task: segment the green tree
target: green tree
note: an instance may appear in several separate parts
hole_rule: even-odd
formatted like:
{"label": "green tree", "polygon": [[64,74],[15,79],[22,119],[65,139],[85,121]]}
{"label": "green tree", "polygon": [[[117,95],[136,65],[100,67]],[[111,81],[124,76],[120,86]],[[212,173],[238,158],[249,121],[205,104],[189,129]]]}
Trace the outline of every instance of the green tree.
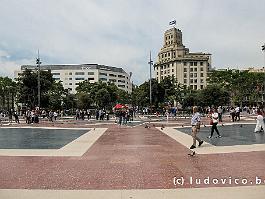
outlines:
{"label": "green tree", "polygon": [[48,108],[54,110],[58,110],[62,109],[63,99],[64,95],[65,97],[66,92],[63,87],[63,86],[61,82],[53,82],[53,83],[50,89],[48,90],[47,95],[43,96],[45,97],[49,100],[46,101],[49,103],[44,106],[46,107],[50,107]]}
{"label": "green tree", "polygon": [[105,108],[106,110],[106,107],[110,108],[109,103],[110,101],[111,103],[111,98],[110,94],[106,88],[102,88],[100,89],[96,92],[95,101],[99,108]]}
{"label": "green tree", "polygon": [[198,105],[203,106],[201,107],[210,106],[216,106],[214,107],[220,106],[229,105],[229,93],[223,88],[219,85],[215,84],[211,85],[208,85],[205,89],[198,91],[197,96],[198,97],[197,101]]}
{"label": "green tree", "polygon": [[[34,108],[38,103],[38,90],[37,73],[34,71],[27,69],[21,73],[17,79],[18,83],[18,102],[22,103],[26,105],[31,108]],[[52,75],[50,71],[41,71],[40,76],[41,99],[41,103],[42,107],[48,107],[49,102],[48,104],[49,97],[47,96],[48,92],[51,88],[55,81],[52,77]]]}
{"label": "green tree", "polygon": [[11,79],[7,77],[0,77],[0,95],[1,101],[0,105],[1,109],[6,110],[10,110],[8,109],[14,108],[15,99],[17,94],[17,86],[16,82],[15,82]]}

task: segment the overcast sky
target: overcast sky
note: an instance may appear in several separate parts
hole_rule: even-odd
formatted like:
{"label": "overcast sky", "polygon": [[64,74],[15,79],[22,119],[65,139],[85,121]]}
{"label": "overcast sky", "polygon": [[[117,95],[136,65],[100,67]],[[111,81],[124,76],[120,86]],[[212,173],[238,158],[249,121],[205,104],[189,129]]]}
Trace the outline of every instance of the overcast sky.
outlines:
{"label": "overcast sky", "polygon": [[149,69],[148,62],[150,49],[153,54],[152,58],[157,61],[157,54],[162,46],[164,31],[171,27],[167,24],[172,20],[176,20],[176,27],[182,30],[183,38],[183,44],[190,49],[190,52],[206,52],[212,54],[212,66],[218,68],[225,68],[229,67],[240,68],[245,68],[249,66],[261,67],[265,64],[261,48],[265,41],[265,0],[0,0],[0,75],[13,77],[14,70],[19,69],[21,64],[34,64],[38,48],[43,64],[71,64],[94,63],[125,68],[123,69],[128,72],[133,72],[133,82],[139,84],[147,79]]}

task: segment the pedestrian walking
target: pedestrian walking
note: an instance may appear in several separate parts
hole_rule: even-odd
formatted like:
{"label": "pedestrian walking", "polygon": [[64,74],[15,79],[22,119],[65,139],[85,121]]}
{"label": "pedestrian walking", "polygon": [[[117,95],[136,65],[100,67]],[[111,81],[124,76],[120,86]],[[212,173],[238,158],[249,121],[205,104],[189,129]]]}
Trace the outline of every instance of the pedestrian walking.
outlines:
{"label": "pedestrian walking", "polygon": [[219,106],[218,109],[218,118],[220,122],[222,122],[222,118],[223,110],[221,106]]}
{"label": "pedestrian walking", "polygon": [[15,110],[14,114],[15,122],[19,124],[20,122],[19,121],[19,117],[17,112]]}
{"label": "pedestrian walking", "polygon": [[207,137],[210,139],[211,137],[212,139],[213,133],[215,130],[218,136],[218,138],[221,138],[221,136],[219,132],[217,127],[218,121],[218,114],[216,109],[214,109],[213,113],[210,115],[211,119],[211,126],[212,124],[211,131],[211,135]]}
{"label": "pedestrian walking", "polygon": [[198,113],[198,108],[199,107],[195,106],[193,108],[193,114],[191,119],[192,131],[193,143],[191,147],[189,148],[192,149],[196,148],[196,139],[199,143],[198,147],[199,145],[200,147],[203,143],[203,141],[197,137],[197,135],[200,129],[200,125],[201,117],[199,111]]}
{"label": "pedestrian walking", "polygon": [[261,132],[261,128],[262,128],[264,132],[265,130],[264,118],[263,116],[264,114],[262,110],[260,109],[258,109],[257,112],[257,119],[256,119],[257,121],[256,126],[254,132],[254,133],[258,133]]}
{"label": "pedestrian walking", "polygon": [[235,121],[240,121],[240,115],[241,109],[238,105],[235,109]]}
{"label": "pedestrian walking", "polygon": [[236,114],[234,107],[231,107],[230,112],[230,114],[232,118],[232,122],[235,122],[235,118]]}

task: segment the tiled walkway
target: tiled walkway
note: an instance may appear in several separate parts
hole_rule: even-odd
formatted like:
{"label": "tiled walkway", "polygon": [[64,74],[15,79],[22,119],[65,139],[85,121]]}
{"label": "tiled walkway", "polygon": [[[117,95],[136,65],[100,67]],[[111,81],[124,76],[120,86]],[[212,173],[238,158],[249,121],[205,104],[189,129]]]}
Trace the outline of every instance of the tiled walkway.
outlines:
{"label": "tiled walkway", "polygon": [[[184,190],[197,190],[192,188],[221,187],[235,187],[248,186],[251,194],[253,192],[251,186],[255,187],[257,179],[262,179],[262,185],[265,185],[265,151],[234,153],[206,154],[199,154],[194,157],[187,156],[189,149],[151,125],[151,128],[144,128],[144,125],[132,128],[110,125],[103,135],[81,156],[66,156],[62,157],[34,156],[0,156],[0,199],[2,194],[7,198],[13,194],[8,195],[10,189],[17,189],[23,192],[24,189],[41,190],[118,190],[142,190],[151,189],[158,190],[162,189],[183,190],[181,188],[189,188]],[[183,184],[175,185],[174,179],[184,178]],[[202,181],[209,177],[210,183],[205,185]],[[258,189],[256,198],[265,193]],[[247,179],[247,184],[242,183],[242,179]],[[236,184],[234,180],[238,178],[240,183]],[[226,183],[221,182],[226,178]],[[200,180],[200,184],[194,182]],[[192,176],[193,182],[190,182]],[[119,198],[122,198],[119,193]]]}

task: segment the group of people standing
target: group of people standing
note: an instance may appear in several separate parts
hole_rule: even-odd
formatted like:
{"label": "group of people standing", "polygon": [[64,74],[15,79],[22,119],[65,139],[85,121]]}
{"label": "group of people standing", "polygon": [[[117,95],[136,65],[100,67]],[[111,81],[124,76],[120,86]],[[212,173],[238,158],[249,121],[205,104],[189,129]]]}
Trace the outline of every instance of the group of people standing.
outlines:
{"label": "group of people standing", "polygon": [[118,121],[118,124],[121,125],[123,124],[126,125],[128,121],[133,121],[133,110],[131,109],[128,109],[124,110],[119,110],[115,111],[116,121],[114,122]]}

